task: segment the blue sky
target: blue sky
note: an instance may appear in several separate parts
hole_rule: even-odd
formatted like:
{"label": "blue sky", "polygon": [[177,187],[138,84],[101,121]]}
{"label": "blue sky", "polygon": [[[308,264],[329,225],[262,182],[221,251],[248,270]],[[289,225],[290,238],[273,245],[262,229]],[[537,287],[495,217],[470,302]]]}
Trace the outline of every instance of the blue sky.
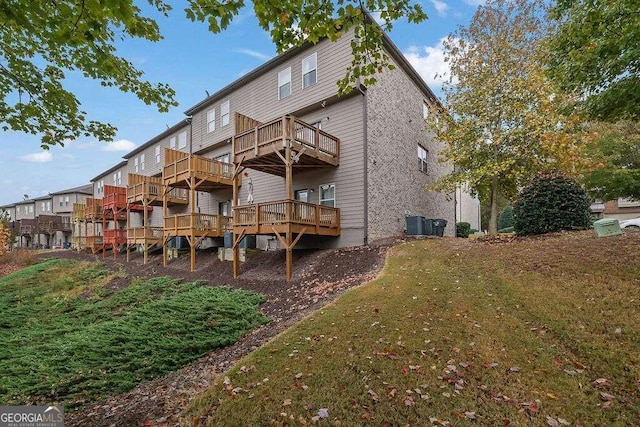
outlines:
{"label": "blue sky", "polygon": [[[205,89],[212,94],[273,57],[277,53],[268,33],[259,28],[251,8],[245,8],[226,31],[217,35],[209,32],[205,25],[188,21],[184,16],[181,4],[174,1],[174,9],[169,18],[157,17],[164,40],[154,43],[137,40],[125,40],[119,47],[119,53],[145,72],[145,78],[150,81],[167,83],[175,89],[179,106],[160,114],[153,106],[147,106],[131,94],[125,94],[115,89],[101,87],[99,83],[82,78],[78,73],[70,73],[68,88],[74,92],[91,119],[109,122],[118,128],[115,140],[109,143],[99,142],[88,137],[45,151],[40,150],[40,136],[9,132],[0,134],[0,206],[22,200],[24,194],[35,197],[89,183],[91,179],[121,161],[123,155],[152,138],[185,117],[183,112],[206,97]],[[446,71],[441,48],[441,40],[455,30],[458,25],[467,25],[477,7],[484,0],[421,0],[429,19],[419,25],[397,22],[389,36],[431,87],[439,96],[439,83],[433,79],[435,73]]]}

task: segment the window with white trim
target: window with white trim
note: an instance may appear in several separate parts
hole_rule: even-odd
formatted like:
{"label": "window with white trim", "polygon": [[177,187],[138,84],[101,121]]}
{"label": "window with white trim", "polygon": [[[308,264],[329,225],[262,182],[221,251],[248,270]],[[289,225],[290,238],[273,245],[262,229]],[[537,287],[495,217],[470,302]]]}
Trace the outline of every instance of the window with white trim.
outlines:
{"label": "window with white trim", "polygon": [[34,205],[29,205],[28,207],[29,209],[29,213],[33,213],[34,209]]}
{"label": "window with white trim", "polygon": [[143,171],[144,171],[145,167],[145,154],[141,154],[140,159],[140,170]]}
{"label": "window with white trim", "polygon": [[215,118],[216,118],[215,109],[212,109],[207,112],[207,132],[209,133],[215,131],[216,127]]}
{"label": "window with white trim", "polygon": [[313,85],[317,82],[317,52],[302,60],[302,88],[304,89]]}
{"label": "window with white trim", "polygon": [[176,147],[176,137],[171,137],[169,142],[169,146],[171,149],[175,149]]}
{"label": "window with white trim", "polygon": [[323,184],[319,186],[319,204],[325,206],[335,207],[336,200],[335,195],[335,184],[331,183],[332,184]]}
{"label": "window with white trim", "polygon": [[309,202],[309,189],[301,189],[299,190],[295,190],[294,195],[294,199],[303,202]]}
{"label": "window with white trim", "polygon": [[[46,209],[49,213],[51,210],[51,203],[52,202],[48,201],[46,203]],[[67,198],[68,200],[68,197]]]}
{"label": "window with white trim", "polygon": [[156,146],[155,149],[155,154],[156,164],[159,164],[161,161],[161,148],[160,146]]}
{"label": "window with white trim", "polygon": [[221,105],[221,122],[222,126],[227,126],[230,122],[230,101],[228,100]]}
{"label": "window with white trim", "polygon": [[420,145],[419,144],[417,148],[418,162],[418,169],[423,172],[427,174],[427,156],[428,152],[425,148]]}
{"label": "window with white trim", "polygon": [[231,216],[231,205],[230,201],[225,201],[223,202],[219,202],[219,215],[226,216]]}
{"label": "window with white trim", "polygon": [[425,102],[423,102],[423,119],[426,119],[429,115],[429,105]]}
{"label": "window with white trim", "polygon": [[183,149],[186,148],[187,144],[187,133],[185,130],[178,135],[178,147],[179,149]]}
{"label": "window with white trim", "polygon": [[44,213],[45,209],[45,202],[43,202],[45,201],[41,202],[41,209]]}
{"label": "window with white trim", "polygon": [[139,172],[139,159],[140,158],[136,157],[134,159],[134,171],[135,173]]}
{"label": "window with white trim", "polygon": [[70,199],[69,196],[65,196],[65,206],[69,206]]}
{"label": "window with white trim", "polygon": [[278,99],[283,99],[291,95],[291,66],[278,73]]}

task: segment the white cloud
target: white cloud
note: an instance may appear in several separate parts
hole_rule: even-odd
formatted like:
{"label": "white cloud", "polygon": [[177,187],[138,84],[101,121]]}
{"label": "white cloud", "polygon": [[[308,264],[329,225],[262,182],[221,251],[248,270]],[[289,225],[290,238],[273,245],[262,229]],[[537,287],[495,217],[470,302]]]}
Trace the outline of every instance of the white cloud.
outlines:
{"label": "white cloud", "polygon": [[235,52],[240,53],[259,59],[263,60],[267,60],[271,58],[270,56],[253,50],[242,48],[238,48],[240,49],[234,49]]}
{"label": "white cloud", "polygon": [[484,5],[486,2],[486,0],[464,0],[465,2],[466,3],[472,6],[477,6]]}
{"label": "white cloud", "polygon": [[422,46],[424,47],[411,46],[404,54],[405,57],[421,76],[429,86],[440,88],[443,82],[448,80],[449,72],[449,67],[445,60],[443,42],[447,39],[443,38],[434,46]]}
{"label": "white cloud", "polygon": [[136,144],[130,141],[123,139],[124,140],[112,141],[107,142],[106,146],[101,147],[101,151],[110,151],[108,152],[116,151],[120,151],[127,152],[131,151],[136,148]]}
{"label": "white cloud", "polygon": [[51,162],[53,159],[53,154],[49,151],[42,151],[40,152],[27,154],[20,157],[20,161],[21,160],[25,162],[42,163]]}
{"label": "white cloud", "polygon": [[440,0],[431,0],[431,2],[436,10],[439,16],[446,16],[449,6],[444,1]]}

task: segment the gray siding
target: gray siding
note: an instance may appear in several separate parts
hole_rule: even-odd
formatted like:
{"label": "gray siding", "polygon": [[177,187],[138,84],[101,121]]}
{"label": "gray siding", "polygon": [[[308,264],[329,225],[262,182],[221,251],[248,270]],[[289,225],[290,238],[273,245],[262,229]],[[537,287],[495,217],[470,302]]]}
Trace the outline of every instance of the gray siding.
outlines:
{"label": "gray siding", "polygon": [[[127,173],[136,173],[141,175],[156,176],[161,174],[164,163],[164,149],[169,148],[171,138],[176,138],[176,145],[175,149],[181,151],[189,152],[191,134],[190,125],[185,124],[174,132],[165,136],[159,141],[146,148],[128,159],[127,160]],[[186,148],[182,149],[178,149],[178,142],[179,134],[186,131]],[[156,147],[160,147],[160,162],[156,162]],[[143,153],[145,158],[144,166],[144,170],[142,170],[141,163]],[[138,171],[135,170],[135,162],[138,158]]]}
{"label": "gray siding", "polygon": [[[452,167],[438,162],[438,152],[442,149],[442,145],[425,132],[422,111],[423,102],[427,97],[399,67],[392,71],[387,71],[377,76],[378,82],[367,91],[368,166],[368,199],[369,239],[373,240],[384,237],[402,234],[405,227],[405,214],[409,213],[448,220],[445,235],[453,235],[455,231],[455,209],[453,197],[448,201],[445,194],[426,191],[425,185],[449,172]],[[428,174],[418,170],[417,144],[423,145],[428,151],[427,163]]]}
{"label": "gray siding", "polygon": [[[53,215],[52,197],[47,198],[41,198],[35,201],[35,216],[44,215]],[[43,205],[44,202],[44,207]]]}
{"label": "gray siding", "polygon": [[[216,143],[232,137],[234,128],[233,113],[238,112],[260,121],[265,122],[285,114],[291,113],[334,96],[337,92],[336,82],[344,75],[346,67],[350,62],[350,37],[346,36],[335,43],[325,40],[312,47],[273,69],[266,72],[223,98],[211,100],[211,104],[204,106],[193,114],[193,152],[198,152]],[[317,83],[302,90],[302,60],[317,51]],[[291,96],[278,100],[278,72],[291,66]],[[221,106],[226,100],[230,100],[230,123],[226,127],[221,124]],[[207,111],[215,109],[216,131],[207,132]]]}
{"label": "gray siding", "polygon": [[[27,219],[35,219],[35,202],[24,203],[16,204],[16,220]],[[31,211],[29,211],[29,206],[33,207]]]}

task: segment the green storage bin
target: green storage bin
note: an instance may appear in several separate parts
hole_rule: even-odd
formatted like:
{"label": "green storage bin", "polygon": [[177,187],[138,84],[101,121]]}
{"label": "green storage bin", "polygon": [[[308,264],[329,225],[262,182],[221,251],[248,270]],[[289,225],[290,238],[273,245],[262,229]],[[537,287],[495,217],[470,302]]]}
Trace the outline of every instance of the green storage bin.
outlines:
{"label": "green storage bin", "polygon": [[594,229],[598,237],[605,237],[617,235],[621,235],[622,231],[620,227],[618,219],[604,218],[594,222]]}

